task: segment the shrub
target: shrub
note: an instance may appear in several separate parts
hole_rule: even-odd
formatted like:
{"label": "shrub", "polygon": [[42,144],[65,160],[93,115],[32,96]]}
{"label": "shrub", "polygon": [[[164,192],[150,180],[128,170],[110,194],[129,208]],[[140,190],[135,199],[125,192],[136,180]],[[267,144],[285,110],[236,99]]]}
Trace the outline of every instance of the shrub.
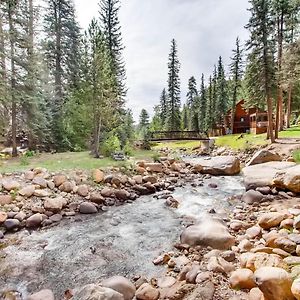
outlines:
{"label": "shrub", "polygon": [[23,156],[21,157],[20,158],[20,165],[23,166],[29,165],[29,161],[27,156]]}
{"label": "shrub", "polygon": [[133,156],[133,149],[129,143],[127,142],[125,145],[123,150],[125,155],[128,156]]}
{"label": "shrub", "polygon": [[100,148],[103,155],[107,157],[111,156],[114,152],[119,151],[120,151],[120,142],[117,136],[115,135],[109,135],[103,142]]}
{"label": "shrub", "polygon": [[293,157],[297,163],[300,163],[300,150],[297,150],[293,152]]}

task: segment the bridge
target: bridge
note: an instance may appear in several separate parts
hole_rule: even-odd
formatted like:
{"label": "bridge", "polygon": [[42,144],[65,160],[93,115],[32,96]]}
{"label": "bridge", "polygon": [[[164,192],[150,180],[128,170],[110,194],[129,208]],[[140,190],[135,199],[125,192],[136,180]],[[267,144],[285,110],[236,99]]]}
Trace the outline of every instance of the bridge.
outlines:
{"label": "bridge", "polygon": [[202,141],[200,140],[208,141],[209,137],[207,133],[198,131],[157,131],[153,132],[150,132],[150,141],[158,141],[177,140],[197,140]]}

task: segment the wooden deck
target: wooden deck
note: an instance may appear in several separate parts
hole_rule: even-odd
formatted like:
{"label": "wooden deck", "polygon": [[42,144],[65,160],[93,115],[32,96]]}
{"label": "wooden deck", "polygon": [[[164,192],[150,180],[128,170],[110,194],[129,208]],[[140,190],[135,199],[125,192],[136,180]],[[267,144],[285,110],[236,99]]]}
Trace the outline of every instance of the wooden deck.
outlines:
{"label": "wooden deck", "polygon": [[178,140],[209,140],[209,138],[208,134],[204,132],[192,131],[157,131],[155,132],[151,132],[150,135],[150,141],[159,141]]}

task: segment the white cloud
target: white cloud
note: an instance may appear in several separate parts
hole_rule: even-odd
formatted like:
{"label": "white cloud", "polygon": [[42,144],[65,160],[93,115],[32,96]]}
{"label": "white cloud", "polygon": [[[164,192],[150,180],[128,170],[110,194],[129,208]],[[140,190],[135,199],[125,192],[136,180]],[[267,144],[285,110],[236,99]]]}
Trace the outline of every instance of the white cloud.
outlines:
{"label": "white cloud", "polygon": [[[212,72],[213,66],[217,61],[219,54],[223,56],[226,66],[229,62],[229,58],[237,36],[244,40],[247,36],[247,32],[244,27],[248,20],[248,0],[135,0],[123,0],[121,3],[120,18],[122,29],[123,41],[125,46],[124,55],[127,70],[128,98],[127,106],[133,109],[136,120],[141,109],[146,108],[150,113],[154,105],[158,103],[161,90],[167,85],[167,61],[171,39],[175,38],[178,43],[178,48],[181,65],[181,85],[184,103],[188,78],[193,75],[199,80],[202,72],[207,76]],[[75,0],[77,11],[81,25],[86,29],[92,17],[98,15],[98,0]]]}

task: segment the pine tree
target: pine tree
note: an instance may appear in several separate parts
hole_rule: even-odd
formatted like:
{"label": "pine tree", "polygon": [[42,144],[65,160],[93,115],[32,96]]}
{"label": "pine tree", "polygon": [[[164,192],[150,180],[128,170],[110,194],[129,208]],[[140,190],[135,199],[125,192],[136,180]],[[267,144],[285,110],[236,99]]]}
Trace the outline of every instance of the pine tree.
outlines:
{"label": "pine tree", "polygon": [[139,129],[142,130],[146,129],[148,128],[150,123],[149,119],[149,115],[147,111],[144,109],[142,109],[139,117]]}
{"label": "pine tree", "polygon": [[188,86],[187,101],[187,116],[189,120],[189,129],[195,131],[199,131],[199,115],[198,117],[199,109],[199,100],[197,88],[197,84],[196,80],[194,76],[192,76],[189,80]]}
{"label": "pine tree", "polygon": [[177,48],[177,44],[174,38],[171,43],[171,50],[169,55],[168,70],[169,68],[168,77],[169,75],[168,82],[168,111],[166,123],[166,129],[169,131],[175,131],[180,129],[180,123],[181,125],[180,116],[180,79],[179,77],[180,63],[178,59]]}
{"label": "pine tree", "polygon": [[204,126],[205,131],[207,131],[213,128],[214,119],[213,114],[213,101],[214,103],[213,94],[213,80],[211,76],[209,78],[209,84],[207,90],[206,106],[205,121],[205,128]]}
{"label": "pine tree", "polygon": [[270,0],[250,0],[251,8],[250,7],[251,16],[249,22],[246,27],[250,32],[250,38],[248,42],[248,47],[250,51],[248,58],[248,76],[249,74],[248,86],[252,96],[260,97],[261,101],[264,99],[267,105],[268,117],[268,136],[271,140],[271,143],[275,141],[273,129],[273,115],[272,98],[274,86],[274,70],[273,43],[272,38],[273,26],[270,11],[271,11]]}
{"label": "pine tree", "polygon": [[126,80],[126,75],[125,64],[123,58],[123,53],[124,47],[122,41],[121,28],[118,15],[120,8],[120,0],[100,0],[99,7],[100,5],[100,18],[101,28],[106,40],[112,64],[112,69],[116,77],[117,85],[117,92],[120,102],[120,106],[122,106],[127,92],[125,80]]}
{"label": "pine tree", "polygon": [[201,79],[200,93],[199,108],[199,128],[200,130],[204,130],[205,129],[206,111],[206,103],[207,101],[206,96],[206,92],[204,78],[204,74],[202,74]]}
{"label": "pine tree", "polygon": [[193,106],[194,102],[194,99],[197,95],[198,97],[197,84],[196,80],[194,76],[193,76],[189,79],[188,86],[188,92],[186,96],[187,96],[187,107],[190,108]]}
{"label": "pine tree", "polygon": [[79,27],[75,17],[74,3],[70,0],[47,0],[48,7],[47,8],[44,20],[44,30],[46,34],[45,45],[45,51],[48,67],[51,72],[55,89],[55,97],[51,107],[53,118],[53,126],[52,130],[54,134],[56,148],[63,148],[63,118],[62,113],[64,105],[70,89],[76,87],[79,81],[79,63],[80,51],[79,47],[80,41]]}
{"label": "pine tree", "polygon": [[212,117],[211,115],[212,120],[211,129],[214,129],[216,125],[218,117],[219,112],[217,110],[217,87],[218,89],[217,82],[217,68],[215,64],[212,79],[212,94],[211,105],[211,109]]}
{"label": "pine tree", "polygon": [[167,115],[168,109],[167,111],[168,107],[167,106],[168,96],[166,92],[166,89],[164,88],[161,94],[160,99],[160,114],[161,126],[164,127],[166,122]]}
{"label": "pine tree", "polygon": [[223,122],[227,109],[228,102],[227,85],[222,57],[220,55],[218,63],[217,76],[217,97],[216,102],[217,120],[217,124],[221,125]]}
{"label": "pine tree", "polygon": [[189,111],[188,106],[184,104],[183,107],[181,115],[181,119],[182,123],[181,128],[185,131],[189,129]]}
{"label": "pine tree", "polygon": [[232,79],[232,91],[231,112],[231,132],[233,132],[235,111],[238,98],[239,91],[241,87],[243,72],[243,51],[241,48],[240,41],[238,37],[236,40],[236,48],[231,52],[233,52],[233,56],[231,57],[230,72]]}

